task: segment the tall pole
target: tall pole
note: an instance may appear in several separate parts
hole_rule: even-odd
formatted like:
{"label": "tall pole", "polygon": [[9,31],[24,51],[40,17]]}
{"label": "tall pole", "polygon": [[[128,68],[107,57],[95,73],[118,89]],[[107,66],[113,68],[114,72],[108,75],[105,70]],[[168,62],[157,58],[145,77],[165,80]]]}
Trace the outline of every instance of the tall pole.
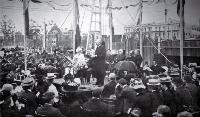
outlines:
{"label": "tall pole", "polygon": [[102,13],[101,14],[102,10],[102,0],[99,0],[99,23],[100,35],[100,40],[102,36],[102,30],[101,19],[102,15],[101,17]]}
{"label": "tall pole", "polygon": [[24,23],[24,58],[25,72],[27,69],[27,44],[26,43],[28,35],[27,37],[26,33],[26,20],[25,11],[27,6],[25,5],[27,5],[27,1],[25,0],[23,0],[23,9]]}
{"label": "tall pole", "polygon": [[143,0],[140,0],[140,53],[143,58],[143,45],[142,32],[142,15],[143,9],[142,11],[143,5]]}
{"label": "tall pole", "polygon": [[44,19],[44,32],[45,30],[44,35],[43,46],[43,50],[47,51],[46,50],[46,38],[47,38],[46,34],[47,32],[47,28],[46,30],[47,25]]}
{"label": "tall pole", "polygon": [[158,36],[158,54],[162,53],[161,52],[160,49],[161,51],[161,38],[162,37]]}
{"label": "tall pole", "polygon": [[16,34],[14,31],[13,42],[14,40],[14,46],[16,46],[16,36],[15,38]]}
{"label": "tall pole", "polygon": [[109,26],[110,40],[110,46],[109,44],[110,48],[108,49],[112,50],[112,46],[113,34],[112,27],[113,29],[112,16],[112,8],[111,10],[112,5],[111,0],[108,0],[109,4],[108,2],[109,6]]}
{"label": "tall pole", "polygon": [[164,38],[166,41],[167,37],[167,14],[168,10],[167,9],[167,5],[166,0],[164,0],[165,8],[165,14],[164,12],[165,16],[165,27],[164,29],[165,33]]}
{"label": "tall pole", "polygon": [[183,80],[183,47],[184,33],[184,21],[183,6],[183,2],[184,1],[180,0],[180,61],[181,73],[181,77]]}

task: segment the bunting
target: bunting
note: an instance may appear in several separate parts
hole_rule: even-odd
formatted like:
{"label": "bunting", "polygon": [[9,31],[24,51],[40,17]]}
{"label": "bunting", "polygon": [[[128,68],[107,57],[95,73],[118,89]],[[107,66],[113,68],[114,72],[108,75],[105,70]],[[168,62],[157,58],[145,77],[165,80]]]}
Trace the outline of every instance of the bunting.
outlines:
{"label": "bunting", "polygon": [[166,2],[166,0],[157,0],[156,4],[160,3],[161,2]]}
{"label": "bunting", "polygon": [[[122,7],[115,7],[107,6],[106,9],[119,10],[124,9],[128,9],[130,7],[136,7],[140,4],[138,2],[137,4],[133,4]],[[96,7],[94,8],[99,8],[99,6],[88,5],[86,4],[82,4],[79,6],[83,7],[87,7],[91,8]]]}

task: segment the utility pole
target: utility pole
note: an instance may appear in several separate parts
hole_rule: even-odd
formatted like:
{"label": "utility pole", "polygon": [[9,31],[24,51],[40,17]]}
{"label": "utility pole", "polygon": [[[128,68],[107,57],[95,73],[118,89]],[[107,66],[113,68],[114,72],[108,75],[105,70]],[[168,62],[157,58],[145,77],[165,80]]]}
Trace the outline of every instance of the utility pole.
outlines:
{"label": "utility pole", "polygon": [[183,9],[184,11],[183,6],[184,8],[183,4],[183,0],[180,0],[180,61],[181,73],[181,77],[183,80],[183,61],[184,63],[183,58],[183,53],[184,55],[183,51],[183,47],[184,33],[184,14]]}
{"label": "utility pole", "polygon": [[139,23],[140,27],[140,53],[143,58],[143,41],[142,37],[143,39],[142,34],[142,20],[143,6],[143,0],[140,0],[140,17],[139,15],[140,19],[140,25]]}

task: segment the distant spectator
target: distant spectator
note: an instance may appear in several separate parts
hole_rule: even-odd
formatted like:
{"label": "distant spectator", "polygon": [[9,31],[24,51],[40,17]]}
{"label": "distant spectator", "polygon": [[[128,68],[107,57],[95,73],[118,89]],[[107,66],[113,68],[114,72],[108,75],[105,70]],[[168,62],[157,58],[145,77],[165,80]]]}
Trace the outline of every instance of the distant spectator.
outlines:
{"label": "distant spectator", "polygon": [[183,112],[181,112],[177,114],[177,117],[193,117],[192,113],[185,111]]}
{"label": "distant spectator", "polygon": [[171,117],[171,110],[168,106],[164,105],[159,105],[161,106],[158,106],[157,110],[158,111],[152,114],[153,116],[154,117]]}
{"label": "distant spectator", "polygon": [[46,92],[43,97],[43,98],[45,101],[45,102],[44,106],[38,107],[36,111],[36,114],[39,115],[47,117],[65,117],[60,111],[60,110],[54,107],[53,108],[55,94],[52,92]]}
{"label": "distant spectator", "polygon": [[143,114],[141,109],[139,108],[134,108],[132,109],[128,112],[129,116],[130,117],[143,117],[142,114]]}
{"label": "distant spectator", "polygon": [[[100,89],[96,89],[98,90],[94,90],[92,93],[92,98],[88,101],[83,104],[83,108],[86,113],[94,113],[99,114],[95,116],[102,117],[106,117],[110,115],[110,116],[114,113],[112,113],[114,108],[112,107],[114,106],[105,103],[100,99],[101,91]],[[91,117],[93,117],[92,115]]]}
{"label": "distant spectator", "polygon": [[181,78],[177,77],[175,78],[173,78],[172,83],[172,85],[175,91],[175,96],[174,96],[175,98],[176,110],[178,110],[178,112],[179,112],[189,109],[190,105],[191,107],[193,103],[192,100],[193,102],[192,96],[188,88],[186,88],[186,86],[184,82],[183,82]]}
{"label": "distant spectator", "polygon": [[101,96],[105,98],[109,98],[110,96],[115,94],[115,88],[117,83],[116,80],[116,74],[114,73],[110,73],[109,77],[110,81],[109,83],[105,85],[103,91],[102,90],[102,95]]}

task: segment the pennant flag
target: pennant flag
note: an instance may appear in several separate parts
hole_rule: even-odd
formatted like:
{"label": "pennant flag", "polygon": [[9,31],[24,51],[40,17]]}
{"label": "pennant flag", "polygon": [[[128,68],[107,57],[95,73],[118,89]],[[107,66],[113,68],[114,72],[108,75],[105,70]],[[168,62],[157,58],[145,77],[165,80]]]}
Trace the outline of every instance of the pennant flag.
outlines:
{"label": "pennant flag", "polygon": [[80,47],[81,42],[81,38],[79,25],[77,24],[76,28],[75,41],[75,47],[76,49],[79,45]]}
{"label": "pennant flag", "polygon": [[81,41],[80,29],[79,24],[79,19],[80,17],[78,4],[78,0],[75,0],[75,11],[76,13],[75,14],[77,18],[76,20],[75,18],[76,22],[75,27],[76,25],[75,29],[76,33],[75,31],[75,50],[79,45],[80,47]]}
{"label": "pennant flag", "polygon": [[185,0],[182,0],[182,5],[183,6],[181,6],[180,5],[180,0],[178,0],[177,3],[177,13],[180,18],[180,7],[181,7],[182,7],[183,11],[182,9],[182,12],[184,15],[184,10]]}
{"label": "pennant flag", "polygon": [[140,14],[139,14],[136,24],[136,25],[140,25]]}
{"label": "pennant flag", "polygon": [[112,24],[112,35],[114,35],[114,26]]}
{"label": "pennant flag", "polygon": [[23,6],[25,21],[25,33],[29,38],[29,13],[28,9],[30,0],[24,0],[23,2]]}
{"label": "pennant flag", "polygon": [[77,20],[77,24],[79,24],[79,20],[80,16],[79,11],[78,2],[79,1],[75,0],[75,4],[77,9],[76,10]]}
{"label": "pennant flag", "polygon": [[43,3],[41,1],[37,0],[30,0],[34,3]]}
{"label": "pennant flag", "polygon": [[23,2],[23,6],[25,21],[25,32],[28,37],[29,37],[29,12],[28,7],[29,9],[29,3],[30,1],[34,3],[43,3],[41,1],[37,0],[20,0]]}

